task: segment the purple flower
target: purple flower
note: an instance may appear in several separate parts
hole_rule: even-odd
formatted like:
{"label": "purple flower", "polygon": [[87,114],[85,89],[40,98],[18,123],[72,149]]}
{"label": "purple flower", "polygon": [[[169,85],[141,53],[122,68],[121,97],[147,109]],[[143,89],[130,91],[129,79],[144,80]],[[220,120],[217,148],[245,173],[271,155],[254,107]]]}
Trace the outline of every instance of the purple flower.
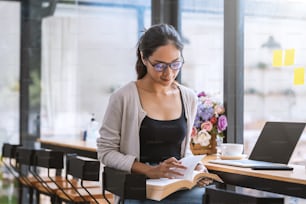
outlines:
{"label": "purple flower", "polygon": [[201,92],[196,96],[201,97],[205,97],[206,95],[204,91]]}
{"label": "purple flower", "polygon": [[225,115],[221,115],[218,120],[218,131],[220,132],[224,131],[227,127],[228,123],[227,124],[227,119]]}
{"label": "purple flower", "polygon": [[198,129],[200,129],[201,125],[202,122],[200,117],[197,115],[196,114],[195,123],[194,121],[194,126]]}
{"label": "purple flower", "polygon": [[198,109],[197,116],[201,118],[203,122],[208,120],[214,115],[214,111],[213,107],[206,107],[205,105],[201,104],[198,107]]}
{"label": "purple flower", "polygon": [[[203,91],[198,94],[198,100],[197,111],[194,123],[192,136],[191,141],[192,139],[192,143],[199,144],[202,146],[205,146],[209,145],[211,136],[213,135],[217,135],[218,134],[223,137],[224,135],[223,131],[225,131],[228,125],[227,118],[224,114],[225,114],[225,110],[223,106],[219,103],[215,101],[214,100],[213,98],[209,97]],[[204,144],[203,141],[209,142]],[[212,125],[208,128],[208,124]]]}

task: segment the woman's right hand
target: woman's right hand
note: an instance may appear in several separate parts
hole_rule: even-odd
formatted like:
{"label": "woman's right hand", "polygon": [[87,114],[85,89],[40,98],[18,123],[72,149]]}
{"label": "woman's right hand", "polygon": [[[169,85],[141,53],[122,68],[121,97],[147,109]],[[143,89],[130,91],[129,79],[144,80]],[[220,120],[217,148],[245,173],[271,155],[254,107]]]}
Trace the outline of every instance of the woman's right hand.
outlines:
{"label": "woman's right hand", "polygon": [[178,161],[175,157],[171,157],[171,158],[165,160],[158,165],[157,166],[153,166],[146,172],[146,176],[153,179],[166,178],[175,178],[175,176],[183,176],[180,172],[176,171],[177,168],[184,169],[188,168],[184,166],[183,166],[180,161]]}

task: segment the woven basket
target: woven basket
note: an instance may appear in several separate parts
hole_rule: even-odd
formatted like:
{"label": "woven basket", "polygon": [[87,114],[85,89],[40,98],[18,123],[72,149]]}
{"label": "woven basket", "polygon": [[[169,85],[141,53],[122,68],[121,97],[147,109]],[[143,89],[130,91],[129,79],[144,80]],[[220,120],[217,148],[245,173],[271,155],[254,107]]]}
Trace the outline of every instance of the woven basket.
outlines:
{"label": "woven basket", "polygon": [[217,147],[216,149],[217,144],[216,139],[216,135],[212,135],[211,139],[210,140],[210,144],[206,146],[201,146],[200,144],[196,144],[190,143],[190,148],[193,154],[195,155],[199,155],[208,154],[206,155],[216,154],[217,152]]}

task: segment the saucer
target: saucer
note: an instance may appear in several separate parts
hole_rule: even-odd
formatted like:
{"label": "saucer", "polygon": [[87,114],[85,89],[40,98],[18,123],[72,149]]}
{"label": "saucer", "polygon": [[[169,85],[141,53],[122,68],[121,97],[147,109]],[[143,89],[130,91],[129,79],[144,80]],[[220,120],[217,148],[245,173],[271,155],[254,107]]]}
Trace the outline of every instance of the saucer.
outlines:
{"label": "saucer", "polygon": [[248,156],[245,154],[240,155],[234,156],[220,155],[220,159],[225,160],[238,160],[246,158]]}

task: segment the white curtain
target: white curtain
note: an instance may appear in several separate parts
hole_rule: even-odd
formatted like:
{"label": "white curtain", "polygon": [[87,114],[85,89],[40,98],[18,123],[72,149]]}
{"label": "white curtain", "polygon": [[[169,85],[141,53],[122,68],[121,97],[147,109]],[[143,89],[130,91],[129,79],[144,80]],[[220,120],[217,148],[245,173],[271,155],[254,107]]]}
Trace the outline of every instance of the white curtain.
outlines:
{"label": "white curtain", "polygon": [[16,2],[0,1],[0,114],[0,148],[4,142],[19,143],[19,106],[20,88],[19,84],[20,52],[20,2]]}
{"label": "white curtain", "polygon": [[41,133],[44,137],[49,134],[70,134],[74,135],[77,128],[75,113],[76,113],[76,84],[78,60],[77,56],[78,48],[77,21],[71,17],[50,17],[44,19],[42,25],[42,78],[41,123]]}

